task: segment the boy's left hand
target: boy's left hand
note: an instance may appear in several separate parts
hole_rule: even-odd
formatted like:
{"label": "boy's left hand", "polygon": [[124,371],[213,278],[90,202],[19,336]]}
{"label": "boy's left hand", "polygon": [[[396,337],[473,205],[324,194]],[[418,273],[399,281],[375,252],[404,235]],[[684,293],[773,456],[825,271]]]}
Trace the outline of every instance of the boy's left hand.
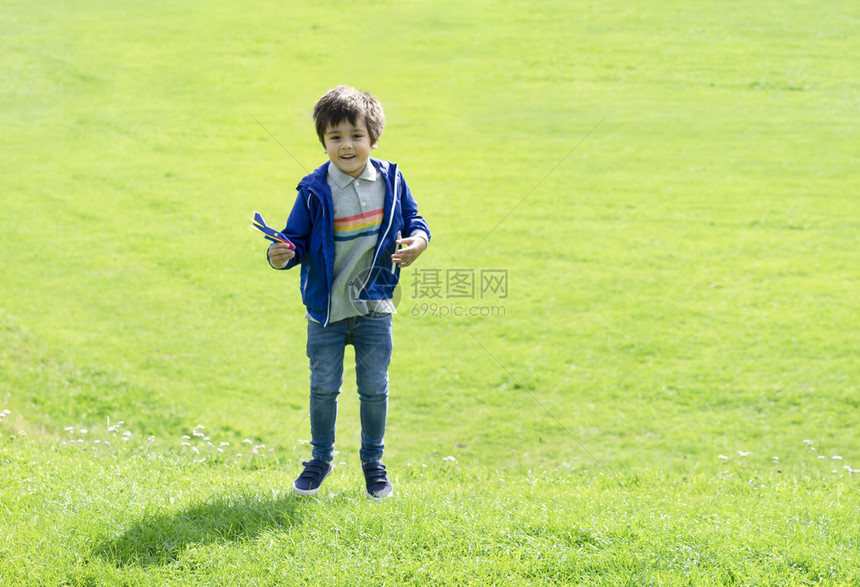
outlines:
{"label": "boy's left hand", "polygon": [[402,268],[411,265],[420,254],[427,248],[428,244],[424,238],[420,237],[408,237],[395,241],[403,247],[392,255],[392,261]]}

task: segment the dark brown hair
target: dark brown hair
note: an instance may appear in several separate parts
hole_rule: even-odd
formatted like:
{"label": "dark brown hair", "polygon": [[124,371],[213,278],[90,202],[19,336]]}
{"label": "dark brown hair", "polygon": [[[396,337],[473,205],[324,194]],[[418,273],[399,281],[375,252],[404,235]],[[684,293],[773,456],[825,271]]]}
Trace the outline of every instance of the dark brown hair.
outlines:
{"label": "dark brown hair", "polygon": [[324,137],[325,131],[330,127],[335,127],[347,119],[353,125],[363,116],[366,123],[371,145],[375,145],[383,131],[385,120],[383,109],[378,99],[371,93],[345,85],[340,85],[327,91],[319,100],[314,107],[313,116],[317,133],[321,143],[325,146]]}

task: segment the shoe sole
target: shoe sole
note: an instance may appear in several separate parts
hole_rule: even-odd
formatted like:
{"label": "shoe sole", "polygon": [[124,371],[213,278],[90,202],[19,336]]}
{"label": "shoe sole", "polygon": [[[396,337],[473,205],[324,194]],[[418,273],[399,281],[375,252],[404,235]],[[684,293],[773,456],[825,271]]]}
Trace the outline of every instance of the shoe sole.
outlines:
{"label": "shoe sole", "polygon": [[391,496],[394,492],[393,487],[389,487],[374,495],[367,491],[366,494],[367,498],[373,500],[381,500]]}
{"label": "shoe sole", "polygon": [[320,487],[315,489],[305,490],[300,489],[293,485],[293,491],[296,495],[303,496],[311,496],[315,495],[320,491]]}

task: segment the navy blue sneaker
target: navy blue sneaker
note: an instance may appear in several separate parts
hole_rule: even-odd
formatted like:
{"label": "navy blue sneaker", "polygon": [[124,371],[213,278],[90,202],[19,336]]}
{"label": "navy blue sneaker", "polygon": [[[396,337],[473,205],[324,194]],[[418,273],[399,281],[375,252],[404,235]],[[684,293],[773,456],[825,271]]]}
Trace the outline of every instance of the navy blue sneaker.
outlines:
{"label": "navy blue sneaker", "polygon": [[303,462],[304,470],[295,481],[293,485],[293,491],[298,495],[306,496],[315,495],[318,491],[323,481],[333,469],[333,465],[329,462],[314,459],[307,462]]}
{"label": "navy blue sneaker", "polygon": [[386,473],[385,467],[380,460],[376,462],[364,463],[362,466],[366,482],[366,488],[368,497],[376,499],[381,499],[387,497],[393,493],[393,487]]}

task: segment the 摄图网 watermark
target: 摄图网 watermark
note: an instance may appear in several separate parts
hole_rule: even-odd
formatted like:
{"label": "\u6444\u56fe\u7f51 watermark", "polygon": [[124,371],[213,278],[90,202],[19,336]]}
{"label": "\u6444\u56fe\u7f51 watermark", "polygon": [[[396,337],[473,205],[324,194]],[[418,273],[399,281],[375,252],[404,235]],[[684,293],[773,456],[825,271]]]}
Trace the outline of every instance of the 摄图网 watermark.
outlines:
{"label": "\u6444\u56fe\u7f51 watermark", "polygon": [[412,273],[411,293],[413,299],[482,299],[489,298],[504,299],[508,297],[508,271],[504,269],[432,269],[416,268]]}
{"label": "\u6444\u56fe\u7f51 watermark", "polygon": [[[502,317],[506,315],[506,307],[500,303],[492,304],[487,302],[507,299],[509,295],[508,269],[466,268],[440,269],[436,268],[415,268],[411,274],[410,291],[413,303],[409,313],[416,317],[457,318],[480,317]],[[466,300],[481,300],[483,304],[464,305],[460,303]]]}
{"label": "\u6444\u56fe\u7f51 watermark", "polygon": [[[404,298],[411,294],[412,306],[408,312],[415,317],[461,318],[476,317],[502,317],[506,315],[506,307],[498,302],[509,297],[508,269],[476,269],[472,268],[438,269],[417,268],[412,271],[408,292],[399,284],[394,287],[391,297],[382,299],[374,298],[368,293],[392,278],[391,270],[381,265],[357,272],[348,282],[349,302],[362,314],[373,312],[391,313],[399,307]],[[468,305],[467,300],[481,302]]]}

